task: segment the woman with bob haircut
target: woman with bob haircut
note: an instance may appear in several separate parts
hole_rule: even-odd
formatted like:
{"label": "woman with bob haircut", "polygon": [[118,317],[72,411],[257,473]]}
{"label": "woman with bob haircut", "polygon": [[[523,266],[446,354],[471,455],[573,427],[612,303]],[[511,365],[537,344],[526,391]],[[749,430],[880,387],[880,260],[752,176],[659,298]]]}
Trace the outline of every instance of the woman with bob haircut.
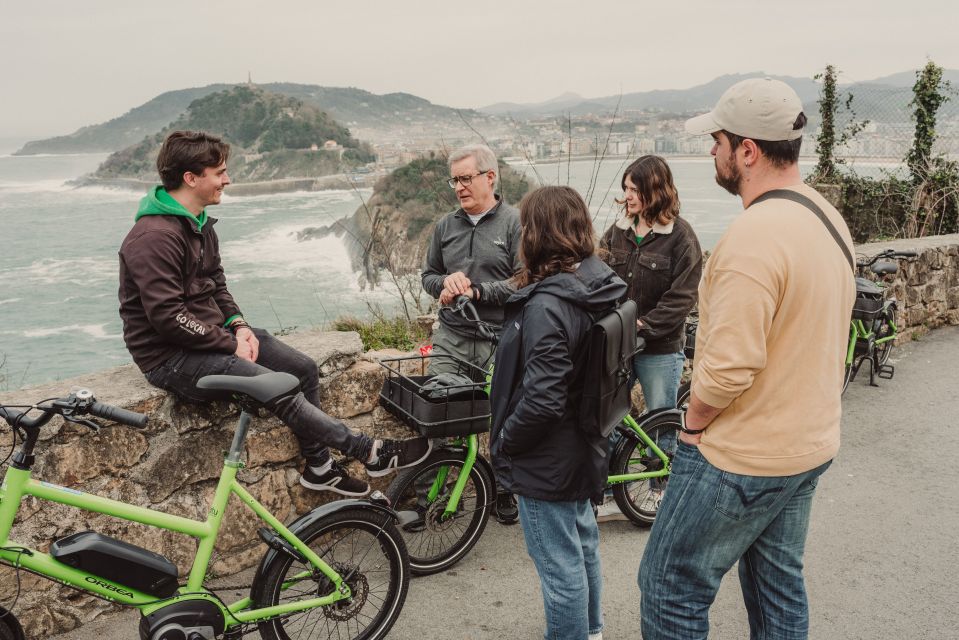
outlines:
{"label": "woman with bob haircut", "polygon": [[545,611],[547,639],[601,638],[602,624],[601,597],[602,580],[598,544],[598,530],[590,499],[601,496],[607,474],[606,440],[588,436],[578,425],[578,410],[585,383],[584,359],[585,337],[593,322],[589,314],[609,310],[626,292],[627,286],[595,253],[595,237],[589,210],[578,193],[567,186],[549,186],[528,193],[520,203],[520,255],[522,266],[514,279],[518,290],[508,299],[491,390],[492,418],[490,449],[497,480],[503,488],[518,496],[520,518],[528,551],[540,576]]}
{"label": "woman with bob haircut", "polygon": [[[647,410],[675,407],[684,363],[685,320],[698,300],[698,287],[702,272],[702,251],[693,229],[680,215],[680,201],[669,166],[662,157],[645,154],[626,168],[622,178],[623,199],[615,201],[622,206],[622,215],[603,235],[600,245],[605,261],[627,283],[628,291],[624,297],[635,301],[638,308],[637,331],[646,343],[645,349],[633,359],[633,373],[641,386]],[[652,484],[648,508],[655,511],[662,496],[662,485]],[[599,509],[601,521],[619,512],[611,501]]]}

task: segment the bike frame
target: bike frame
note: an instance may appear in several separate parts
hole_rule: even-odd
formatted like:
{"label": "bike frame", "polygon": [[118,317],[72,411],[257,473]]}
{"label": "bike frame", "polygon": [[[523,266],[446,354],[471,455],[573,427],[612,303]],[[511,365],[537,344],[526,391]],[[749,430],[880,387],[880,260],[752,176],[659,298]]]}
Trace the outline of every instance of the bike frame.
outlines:
{"label": "bike frame", "polygon": [[671,463],[668,457],[656,444],[635,420],[632,416],[628,415],[623,418],[623,424],[634,432],[639,439],[652,450],[655,455],[662,461],[663,465],[661,469],[654,471],[650,471],[627,474],[612,475],[607,478],[607,484],[611,485],[634,481],[665,477],[669,475]]}
{"label": "bike frame", "polygon": [[[351,596],[350,589],[339,574],[277,519],[237,482],[236,475],[245,465],[240,461],[240,453],[251,418],[243,412],[205,521],[193,520],[85,493],[77,490],[39,481],[31,477],[31,470],[9,467],[0,487],[0,563],[20,568],[121,604],[136,607],[145,615],[178,601],[194,599],[209,599],[223,610],[227,628],[328,605]],[[59,562],[49,554],[24,547],[8,539],[24,495],[187,535],[197,539],[199,544],[186,585],[179,588],[177,595],[162,599],[129,588]],[[335,588],[329,595],[296,602],[255,609],[249,597],[226,606],[202,587],[230,495],[235,495],[263,521],[269,525],[333,584]],[[294,579],[310,577],[311,573],[304,571]]]}
{"label": "bike frame", "polygon": [[[860,319],[852,319],[850,326],[850,337],[847,349],[847,353],[845,361],[846,365],[852,365],[854,359],[856,343],[860,340],[864,340],[869,341],[872,337],[876,335],[874,328],[866,329],[864,322]],[[872,341],[873,346],[880,345],[895,339],[898,337],[898,328],[893,320],[890,317],[889,324],[892,330],[891,334],[885,337],[876,339]],[[883,308],[882,314],[886,311],[887,306]]]}

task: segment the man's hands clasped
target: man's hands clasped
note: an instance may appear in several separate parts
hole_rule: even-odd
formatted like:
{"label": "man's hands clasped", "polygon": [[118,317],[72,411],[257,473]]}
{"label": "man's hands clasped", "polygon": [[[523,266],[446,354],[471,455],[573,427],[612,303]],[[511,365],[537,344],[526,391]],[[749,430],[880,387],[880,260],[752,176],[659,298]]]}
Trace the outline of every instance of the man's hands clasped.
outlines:
{"label": "man's hands clasped", "polygon": [[449,305],[458,295],[467,295],[474,299],[478,296],[478,290],[472,288],[472,284],[468,277],[462,272],[456,272],[446,277],[443,282],[444,288],[440,295],[439,299],[440,305]]}
{"label": "man's hands clasped", "polygon": [[241,358],[253,362],[257,361],[259,350],[259,341],[248,326],[242,326],[235,329],[235,335],[237,339],[237,347],[235,354]]}

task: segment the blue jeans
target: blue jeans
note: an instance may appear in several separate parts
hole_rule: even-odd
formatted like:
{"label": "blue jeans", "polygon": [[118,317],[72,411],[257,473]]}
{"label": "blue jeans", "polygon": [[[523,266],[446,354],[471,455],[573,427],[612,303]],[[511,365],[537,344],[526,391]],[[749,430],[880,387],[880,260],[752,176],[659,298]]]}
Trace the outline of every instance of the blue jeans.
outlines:
{"label": "blue jeans", "polygon": [[682,352],[666,354],[640,354],[634,357],[632,370],[635,377],[640,382],[647,409],[671,408],[676,406],[678,390],[685,360]]}
{"label": "blue jeans", "polygon": [[601,601],[602,575],[598,546],[599,532],[590,501],[550,502],[518,495],[520,518],[528,552],[536,567],[541,583],[546,619],[545,640],[585,640],[588,634],[599,633],[603,628]]}
{"label": "blue jeans", "polygon": [[665,495],[652,529],[639,570],[639,584],[641,591],[642,636],[645,640],[706,638],[708,633],[708,612],[724,575],[739,561],[739,575],[752,640],[783,640],[806,639],[808,632],[808,607],[802,572],[804,551],[812,500],[819,477],[832,461],[804,473],[781,477],[745,476],[722,471],[709,463],[696,447],[680,441]]}
{"label": "blue jeans", "polygon": [[242,359],[235,355],[208,351],[182,350],[159,366],[146,373],[146,378],[152,385],[168,391],[182,399],[193,402],[207,402],[219,399],[228,400],[233,396],[231,392],[197,389],[196,382],[206,375],[218,374],[250,377],[274,371],[293,373],[300,381],[300,392],[271,401],[266,407],[292,430],[298,441],[302,454],[311,466],[321,466],[330,458],[329,445],[358,460],[367,460],[374,441],[364,434],[352,432],[343,422],[328,415],[320,409],[319,392],[319,374],[316,363],[313,359],[279,340],[264,330],[252,329],[259,342],[259,355],[256,363]]}

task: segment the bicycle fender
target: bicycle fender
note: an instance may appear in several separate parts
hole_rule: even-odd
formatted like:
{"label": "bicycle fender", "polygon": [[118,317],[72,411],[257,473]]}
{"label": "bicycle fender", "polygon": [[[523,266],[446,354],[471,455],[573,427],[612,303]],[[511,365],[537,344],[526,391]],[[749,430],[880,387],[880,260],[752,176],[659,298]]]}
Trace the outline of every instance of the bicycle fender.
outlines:
{"label": "bicycle fender", "polygon": [[[667,407],[649,411],[648,413],[643,414],[637,422],[638,426],[642,428],[654,419],[664,415],[672,415],[682,422],[685,412],[677,408]],[[621,425],[616,428],[622,436],[615,449],[612,458],[616,458],[625,447],[634,447],[640,440],[637,434],[630,428]]]}
{"label": "bicycle fender", "polygon": [[26,637],[21,625],[13,613],[9,611],[2,606],[0,606],[0,625],[6,625],[8,629],[12,632],[15,640],[26,640]]}
{"label": "bicycle fender", "polygon": [[[389,507],[378,503],[363,499],[346,499],[333,501],[318,507],[297,519],[287,527],[293,534],[299,536],[300,532],[318,520],[341,511],[358,508],[366,510],[372,510],[380,513],[396,522],[398,517],[395,511]],[[257,569],[254,579],[254,584],[263,575],[274,562],[281,558],[281,551],[269,547]]]}
{"label": "bicycle fender", "polygon": [[[491,462],[484,456],[478,452],[473,466],[479,466],[486,472],[487,477],[493,482],[494,490],[498,484]],[[450,453],[454,453],[461,456],[465,460],[467,453],[467,447],[455,445],[446,444],[442,446],[435,448],[434,451],[444,451]]]}

